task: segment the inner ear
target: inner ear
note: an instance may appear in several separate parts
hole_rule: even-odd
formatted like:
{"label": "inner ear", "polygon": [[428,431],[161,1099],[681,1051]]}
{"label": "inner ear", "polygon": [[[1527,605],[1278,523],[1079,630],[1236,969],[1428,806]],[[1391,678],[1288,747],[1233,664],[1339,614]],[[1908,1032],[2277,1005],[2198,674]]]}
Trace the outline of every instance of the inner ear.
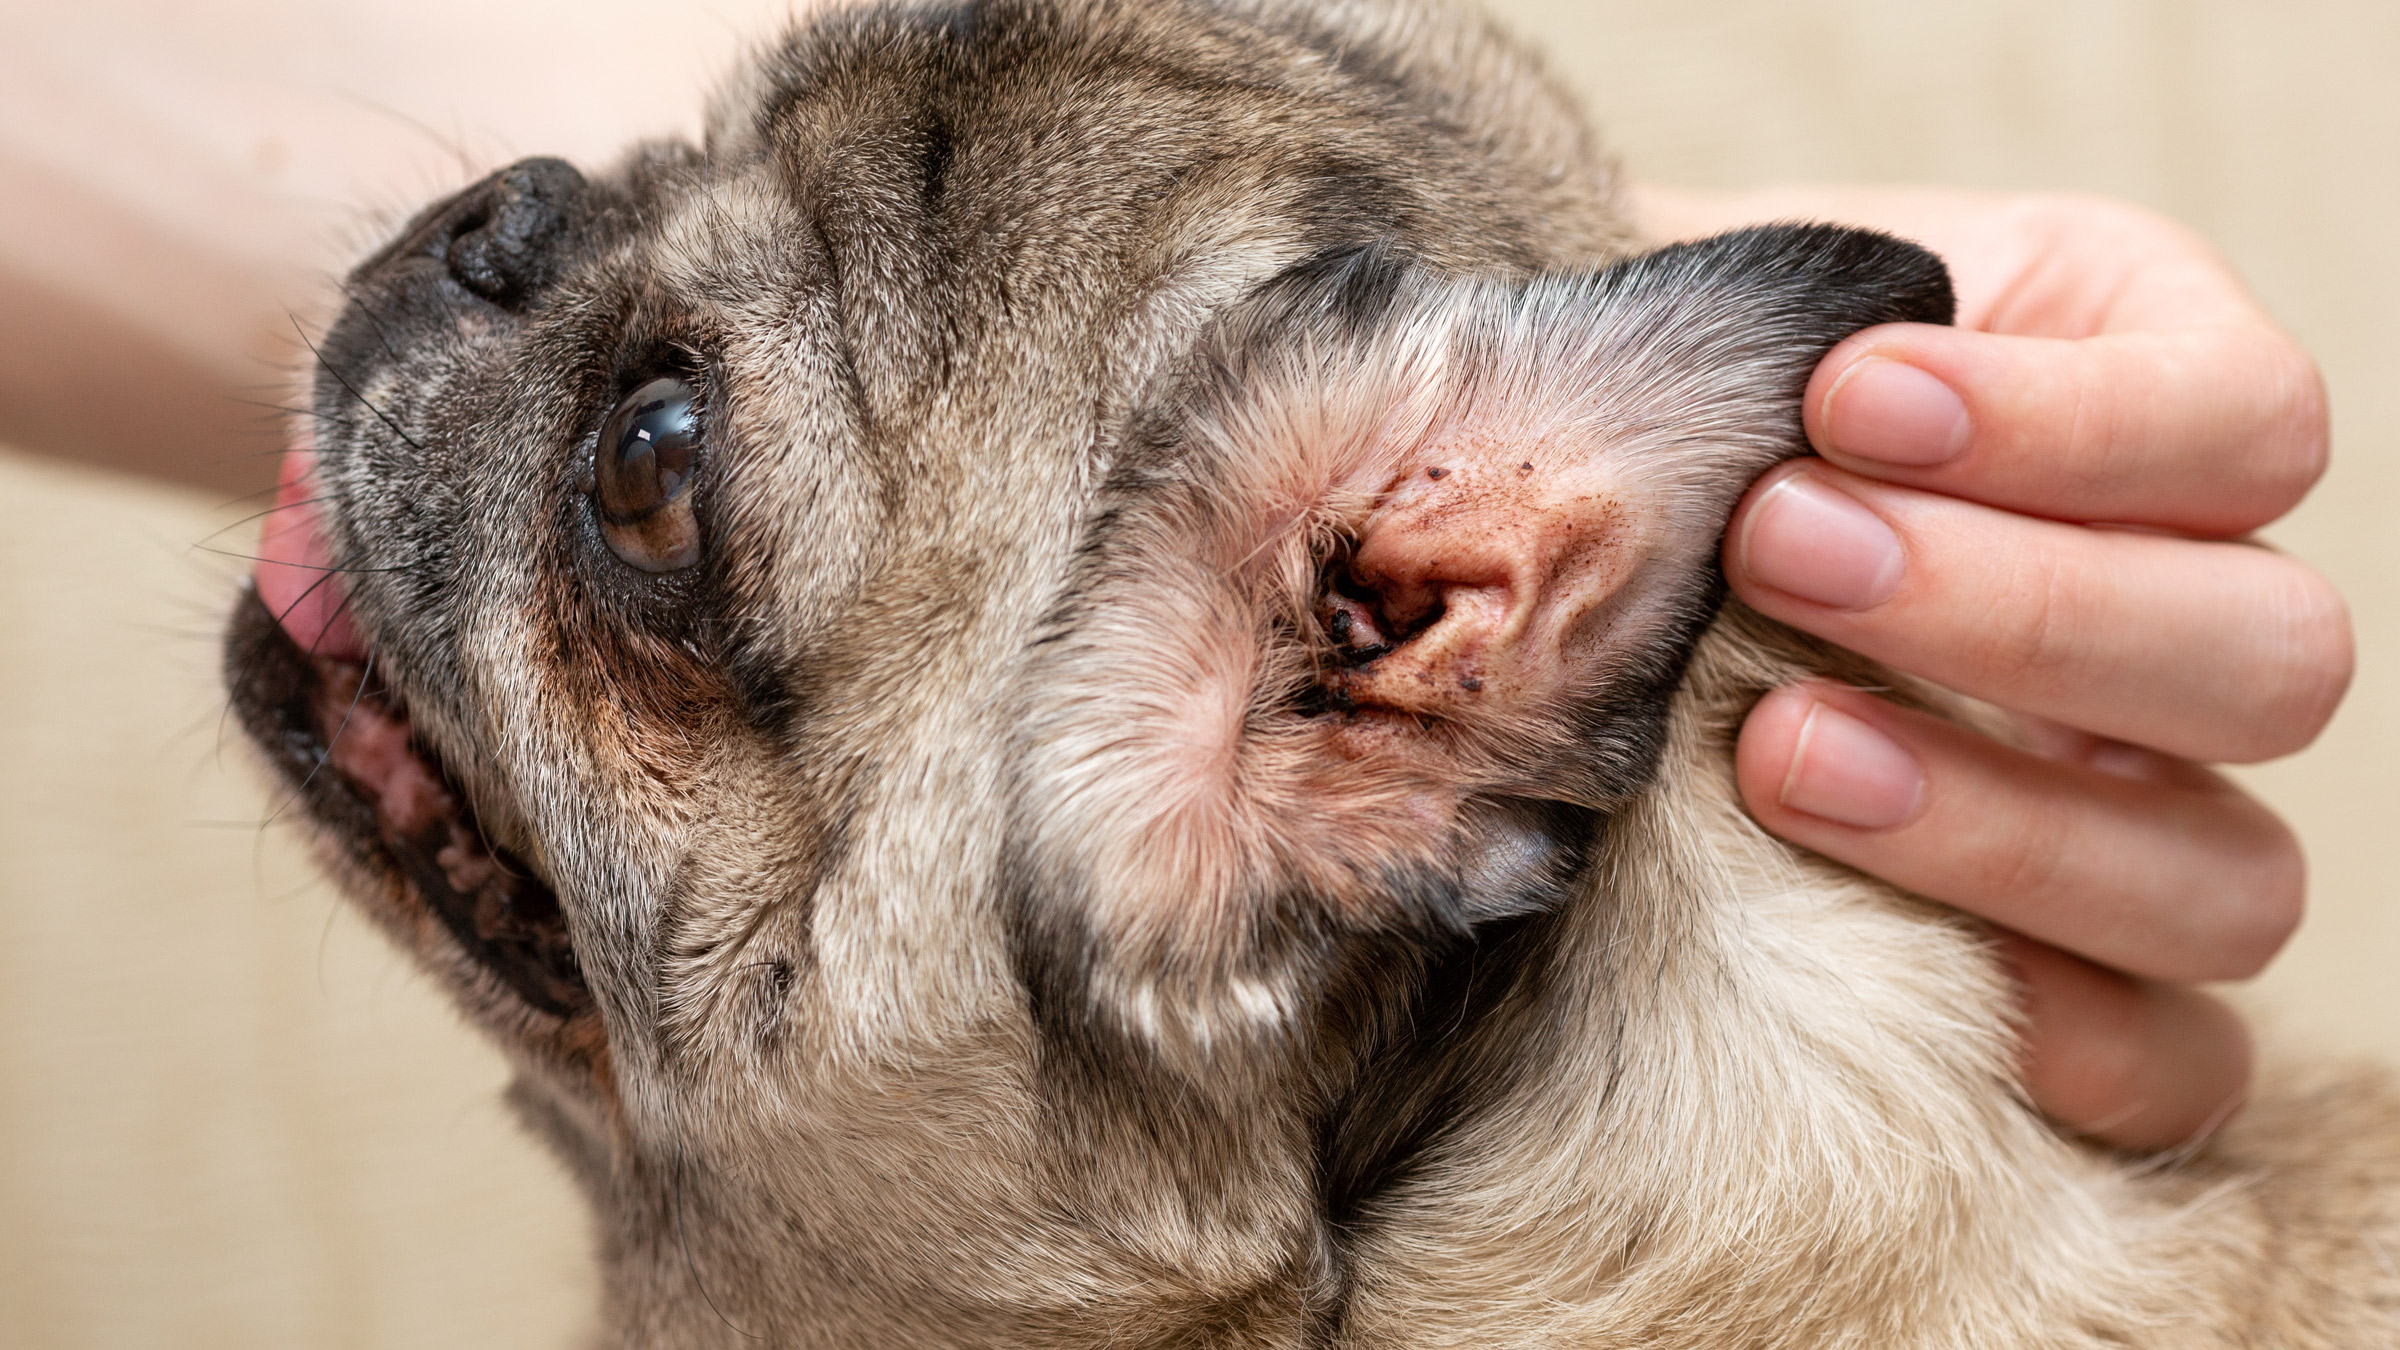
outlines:
{"label": "inner ear", "polygon": [[1416,715],[1456,717],[1565,696],[1577,678],[1572,668],[1594,614],[1621,593],[1662,543],[1655,521],[1643,511],[1644,484],[1603,463],[1598,448],[1574,443],[1576,438],[1503,425],[1448,429],[1404,457],[1392,483],[1328,563],[1319,605],[1326,638],[1340,659],[1331,681],[1345,701]]}
{"label": "inner ear", "polygon": [[[1431,410],[1362,454],[1349,476],[1358,501],[1325,551],[1311,614],[1325,654],[1324,704],[1343,713],[1386,713],[1463,728],[1520,748],[1588,718],[1577,713],[1641,673],[1672,672],[1717,596],[1716,539],[1740,490],[1777,460],[1803,451],[1797,400],[1816,361],[1846,334],[1879,321],[1947,321],[1951,306],[1946,270],[1928,252],[1887,236],[1829,227],[1785,226],[1746,231],[1662,250],[1597,274],[1544,278],[1527,285],[1374,281],[1366,264],[1346,283],[1399,291],[1404,299],[1368,320],[1372,333],[1345,350],[1351,362],[1437,369]],[[1392,397],[1388,387],[1337,369],[1326,371],[1320,397]],[[1429,331],[1444,334],[1440,362],[1411,361],[1401,350]],[[1306,461],[1308,446],[1279,452]]]}

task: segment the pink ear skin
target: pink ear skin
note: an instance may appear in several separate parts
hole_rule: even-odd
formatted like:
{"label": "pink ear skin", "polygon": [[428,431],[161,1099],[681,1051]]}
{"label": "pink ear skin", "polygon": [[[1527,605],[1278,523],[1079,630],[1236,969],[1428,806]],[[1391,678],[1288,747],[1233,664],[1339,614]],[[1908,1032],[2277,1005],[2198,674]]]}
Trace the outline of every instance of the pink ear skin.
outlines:
{"label": "pink ear skin", "polygon": [[1446,435],[1411,458],[1413,466],[1391,485],[1359,528],[1357,547],[1328,587],[1327,634],[1358,663],[1330,673],[1328,684],[1357,709],[1479,721],[1492,710],[1541,708],[1569,695],[1575,678],[1571,655],[1584,619],[1618,592],[1647,552],[1650,533],[1625,487],[1541,467],[1548,449],[1490,428]]}

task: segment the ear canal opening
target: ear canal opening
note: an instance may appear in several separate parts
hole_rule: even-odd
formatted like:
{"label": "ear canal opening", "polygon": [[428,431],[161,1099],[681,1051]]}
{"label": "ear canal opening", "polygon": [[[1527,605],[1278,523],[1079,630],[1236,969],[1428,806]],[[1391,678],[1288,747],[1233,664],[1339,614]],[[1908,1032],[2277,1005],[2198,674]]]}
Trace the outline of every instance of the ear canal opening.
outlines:
{"label": "ear canal opening", "polygon": [[1447,604],[1439,590],[1396,587],[1363,574],[1357,565],[1355,543],[1348,543],[1331,554],[1320,569],[1316,616],[1336,664],[1350,669],[1368,665],[1394,652],[1441,621]]}

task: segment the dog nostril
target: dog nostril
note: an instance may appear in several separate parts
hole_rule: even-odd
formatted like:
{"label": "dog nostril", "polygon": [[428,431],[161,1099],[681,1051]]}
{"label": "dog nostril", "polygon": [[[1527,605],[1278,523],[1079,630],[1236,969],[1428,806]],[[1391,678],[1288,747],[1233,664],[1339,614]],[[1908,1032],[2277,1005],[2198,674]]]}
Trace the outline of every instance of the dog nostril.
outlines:
{"label": "dog nostril", "polygon": [[498,305],[513,306],[549,283],[557,275],[559,246],[573,205],[585,188],[585,179],[573,166],[554,158],[528,159],[503,170],[463,198],[449,219],[442,255],[451,274],[468,289]]}

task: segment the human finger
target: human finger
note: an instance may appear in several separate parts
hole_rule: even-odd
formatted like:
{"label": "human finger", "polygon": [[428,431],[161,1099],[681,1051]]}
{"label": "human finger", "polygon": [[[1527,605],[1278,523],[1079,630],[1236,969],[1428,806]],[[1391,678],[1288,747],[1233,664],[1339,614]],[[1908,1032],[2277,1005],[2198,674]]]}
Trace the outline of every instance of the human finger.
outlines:
{"label": "human finger", "polygon": [[2297,925],[2304,900],[2305,864],[2296,841],[2278,817],[2217,776],[2185,764],[2139,778],[2015,750],[1950,721],[1899,707],[1847,685],[1812,682],[1771,692],[1748,716],[1736,749],[1737,780],[1747,809],[1769,831],[1860,870],[2123,971],[2170,980],[2241,978],[2263,968]]}
{"label": "human finger", "polygon": [[1725,572],[1737,595],[1763,613],[1960,692],[2102,735],[2198,760],[2248,762],[2295,751],[2315,738],[2347,688],[2354,656],[2346,606],[2328,581],[2307,567],[2263,548],[2062,524],[1853,475],[1818,460],[1801,460],[1768,474],[1738,504],[1725,538]]}
{"label": "human finger", "polygon": [[2024,1022],[2021,1079],[2037,1107],[2052,1119],[2082,1134],[2126,1149],[2153,1150],[2182,1146],[2211,1133],[2239,1109],[2247,1094],[2252,1072],[2252,1042],[2240,1017],[2222,1002],[2195,988],[2128,977],[2010,932],[1997,935],[2004,958],[2016,974]]}
{"label": "human finger", "polygon": [[2264,322],[2231,322],[2175,330],[2114,333],[2080,339],[2010,336],[1917,324],[1886,325],[1851,336],[1819,363],[1804,399],[1804,422],[1812,443],[1829,461],[1863,475],[2057,519],[2143,525],[2195,535],[2230,538],[2254,530],[2289,511],[2324,473],[2329,449],[2324,383],[2315,365],[2295,342]]}

